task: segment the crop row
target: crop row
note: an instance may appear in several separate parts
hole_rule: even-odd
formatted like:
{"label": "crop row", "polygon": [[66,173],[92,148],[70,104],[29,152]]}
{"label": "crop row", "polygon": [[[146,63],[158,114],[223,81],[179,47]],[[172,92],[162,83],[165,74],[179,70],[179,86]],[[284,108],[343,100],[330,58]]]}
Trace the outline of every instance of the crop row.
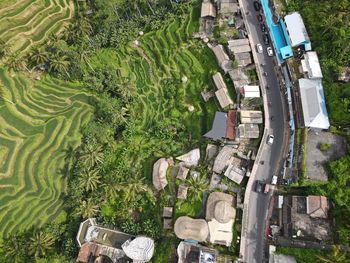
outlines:
{"label": "crop row", "polygon": [[9,77],[4,69],[0,69],[0,81],[4,87],[3,96],[12,103],[2,100],[0,102],[0,120],[2,124],[0,132],[0,152],[6,152],[6,156],[0,159],[0,183],[2,187],[0,193],[0,235],[6,235],[13,231],[27,228],[34,225],[40,226],[46,223],[48,219],[58,214],[62,208],[62,194],[65,190],[65,176],[62,171],[65,164],[65,153],[69,146],[77,147],[80,139],[80,127],[88,121],[92,113],[92,108],[88,104],[89,96],[81,92],[73,85],[48,78],[35,84],[21,76]]}

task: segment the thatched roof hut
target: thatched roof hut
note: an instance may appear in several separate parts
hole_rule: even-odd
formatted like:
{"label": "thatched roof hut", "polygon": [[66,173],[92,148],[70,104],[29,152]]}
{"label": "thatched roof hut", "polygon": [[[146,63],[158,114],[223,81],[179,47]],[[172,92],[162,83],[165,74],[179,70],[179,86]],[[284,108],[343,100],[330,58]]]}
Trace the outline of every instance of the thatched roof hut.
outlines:
{"label": "thatched roof hut", "polygon": [[159,191],[164,189],[168,183],[166,177],[166,173],[169,165],[168,164],[167,160],[164,158],[160,158],[154,163],[153,168],[153,184],[155,188]]}
{"label": "thatched roof hut", "polygon": [[184,162],[185,166],[189,167],[193,166],[197,166],[200,159],[200,149],[198,148],[196,148],[187,153],[180,156],[176,157],[176,159]]}
{"label": "thatched roof hut", "polygon": [[204,219],[193,219],[189,217],[185,216],[182,216],[177,219],[174,226],[174,231],[177,237],[181,239],[191,239],[195,240],[199,242],[205,242],[209,234],[209,231],[207,223]]}
{"label": "thatched roof hut", "polygon": [[206,211],[206,220],[209,221],[213,219],[214,218],[220,223],[226,223],[235,218],[236,214],[236,212],[234,206],[234,202],[235,200],[233,196],[225,193],[219,192],[214,192],[209,195],[207,202]]}
{"label": "thatched roof hut", "polygon": [[127,256],[128,257],[134,261],[132,262],[146,262],[150,261],[154,253],[154,247],[155,247],[153,239],[143,236],[139,236],[137,237],[131,241],[130,240],[126,242],[122,245],[123,250]]}

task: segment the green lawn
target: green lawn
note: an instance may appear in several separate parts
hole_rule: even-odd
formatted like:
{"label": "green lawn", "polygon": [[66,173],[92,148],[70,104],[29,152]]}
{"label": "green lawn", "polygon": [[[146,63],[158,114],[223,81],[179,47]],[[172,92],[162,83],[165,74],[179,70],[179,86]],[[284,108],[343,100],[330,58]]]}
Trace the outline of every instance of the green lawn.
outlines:
{"label": "green lawn", "polygon": [[92,114],[92,108],[88,103],[89,95],[81,92],[81,86],[46,77],[43,81],[34,82],[19,74],[12,76],[4,69],[0,68],[0,78],[1,96],[7,100],[0,99],[0,118],[1,122],[0,135],[1,151],[4,155],[0,157],[0,237],[12,232],[25,229],[34,226],[40,227],[49,221],[53,221],[61,212],[63,205],[62,195],[66,189],[66,176],[63,171],[67,162],[65,157],[69,147],[75,148],[81,143],[80,127],[88,122]]}

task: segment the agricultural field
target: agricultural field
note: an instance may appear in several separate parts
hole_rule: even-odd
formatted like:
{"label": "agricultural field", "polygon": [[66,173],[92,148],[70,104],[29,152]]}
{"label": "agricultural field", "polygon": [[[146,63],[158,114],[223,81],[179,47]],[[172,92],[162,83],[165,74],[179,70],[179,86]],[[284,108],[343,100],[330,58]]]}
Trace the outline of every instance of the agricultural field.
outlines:
{"label": "agricultural field", "polygon": [[75,8],[74,1],[70,0],[15,0],[9,1],[5,0],[0,2],[0,38],[10,46],[11,51],[23,53],[29,50],[31,46],[41,44],[52,34],[57,34],[63,27],[73,17]]}
{"label": "agricultural field", "polygon": [[11,75],[4,69],[0,67],[0,86],[1,90],[0,109],[0,236],[5,236],[10,233],[34,226],[39,227],[54,220],[61,213],[63,204],[62,196],[65,192],[67,179],[65,175],[70,163],[68,152],[80,145],[80,127],[88,122],[93,112],[92,108],[89,104],[90,96],[82,92],[79,85],[67,83],[59,80],[46,77],[41,81],[34,82],[20,74]]}
{"label": "agricultural field", "polygon": [[[157,31],[151,32],[139,37],[137,43],[133,42],[117,51],[109,49],[102,50],[90,61],[96,71],[101,67],[113,67],[117,72],[121,85],[129,85],[131,89],[135,89],[134,98],[135,102],[128,108],[128,114],[132,124],[132,133],[130,138],[119,143],[120,153],[117,160],[112,160],[119,163],[122,155],[133,166],[142,167],[143,175],[150,180],[152,174],[151,169],[154,161],[159,157],[180,154],[192,147],[198,146],[198,142],[203,140],[202,136],[211,126],[215,111],[219,109],[214,98],[205,104],[201,96],[201,91],[205,89],[214,89],[211,76],[219,70],[214,56],[209,48],[199,40],[193,40],[191,35],[197,28],[195,22],[198,14],[192,12],[181,21],[177,19]],[[185,133],[176,135],[182,140],[171,138],[171,132],[165,132],[170,126],[178,127]],[[193,105],[193,111],[188,110]]]}

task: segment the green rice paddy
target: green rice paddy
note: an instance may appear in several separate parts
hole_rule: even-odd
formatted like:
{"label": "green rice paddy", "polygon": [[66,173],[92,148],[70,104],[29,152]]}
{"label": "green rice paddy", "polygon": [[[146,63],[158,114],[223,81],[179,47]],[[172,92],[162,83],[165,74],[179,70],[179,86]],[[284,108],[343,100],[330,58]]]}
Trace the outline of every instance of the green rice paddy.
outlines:
{"label": "green rice paddy", "polygon": [[63,27],[70,20],[74,14],[74,1],[70,0],[19,0],[15,1],[6,1],[0,5],[0,38],[6,42],[10,47],[12,51],[25,52],[29,50],[31,46],[43,43],[51,34],[59,32]]}
{"label": "green rice paddy", "polygon": [[[119,155],[130,161],[130,167],[140,165],[144,176],[150,179],[152,166],[155,159],[164,156],[176,156],[191,148],[191,141],[195,142],[198,148],[198,141],[202,141],[202,135],[210,129],[215,111],[219,108],[213,98],[205,104],[200,93],[205,89],[213,89],[212,75],[219,70],[211,50],[201,41],[192,39],[192,34],[196,28],[192,25],[198,20],[198,8],[181,19],[177,19],[160,29],[146,34],[138,38],[138,46],[133,43],[117,50],[105,50],[96,55],[91,61],[93,67],[97,68],[104,64],[114,68],[121,80],[127,79],[128,84],[135,87],[136,91],[135,98],[136,102],[129,109],[128,113],[133,123],[133,135],[126,138],[131,138],[118,144],[121,149]],[[165,128],[174,123],[184,125],[185,135],[181,135],[181,142],[164,137],[158,138],[150,136],[150,132],[154,134],[155,127],[161,127]],[[189,112],[189,106],[193,106],[194,110]],[[187,81],[181,80],[185,76]]]}
{"label": "green rice paddy", "polygon": [[68,149],[77,147],[80,143],[80,127],[88,122],[92,114],[92,108],[89,104],[89,95],[81,92],[81,86],[46,77],[43,81],[34,82],[19,74],[12,76],[4,69],[0,68],[0,86],[1,90],[0,111],[0,236],[5,236],[9,233],[34,226],[39,227],[55,219],[61,211],[63,203],[62,196],[66,189],[65,165],[69,162],[66,158]]}

